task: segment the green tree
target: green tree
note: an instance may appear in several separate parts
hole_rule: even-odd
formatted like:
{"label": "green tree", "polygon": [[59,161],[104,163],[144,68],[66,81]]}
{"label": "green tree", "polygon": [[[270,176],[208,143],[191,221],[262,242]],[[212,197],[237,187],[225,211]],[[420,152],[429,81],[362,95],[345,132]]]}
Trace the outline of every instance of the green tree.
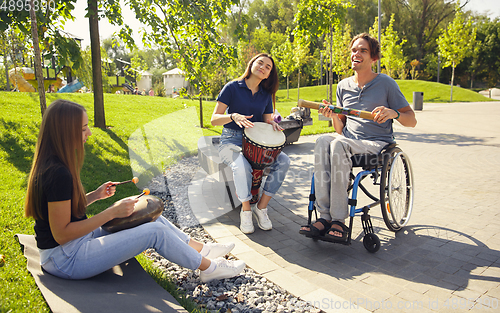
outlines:
{"label": "green tree", "polygon": [[[210,70],[218,66],[225,66],[231,59],[236,57],[236,50],[222,42],[219,30],[226,25],[227,15],[230,11],[230,7],[238,2],[234,0],[175,1],[152,0],[148,1],[130,0],[128,2],[140,22],[151,27],[152,32],[144,34],[147,43],[153,43],[161,47],[179,61],[179,67],[185,72],[186,77],[197,91],[200,103],[200,127],[203,127],[203,119],[202,96],[208,94],[210,90],[207,80],[210,74]],[[121,33],[128,41],[132,41],[129,30],[125,29]]]}
{"label": "green tree", "polygon": [[382,55],[381,62],[381,66],[385,67],[387,74],[392,77],[396,78],[398,72],[405,68],[405,58],[403,54],[403,46],[406,42],[406,38],[401,40],[398,35],[393,29],[394,19],[394,14],[392,14],[388,27],[384,31],[381,40],[381,51]]}
{"label": "green tree", "polygon": [[[394,13],[398,18],[394,24],[394,29],[408,40],[408,44],[404,46],[406,56],[410,59],[416,59],[420,61],[429,53],[433,53],[436,49],[436,40],[440,32],[453,18],[455,13],[457,0],[383,0],[381,9],[384,14],[382,21],[382,25],[388,25],[390,17]],[[461,0],[461,7],[465,6],[470,0]]]}
{"label": "green tree", "polygon": [[333,35],[333,71],[335,71],[339,77],[339,80],[346,77],[351,75],[352,73],[350,57],[350,52],[348,48],[351,40],[352,40],[351,29],[349,24],[342,25],[338,24],[335,27],[335,31]]}
{"label": "green tree", "polygon": [[500,68],[500,18],[498,18],[491,20],[487,17],[476,17],[475,25],[477,25],[477,39],[475,43],[474,52],[471,57],[470,64],[468,67],[468,72],[470,73],[471,85],[471,89],[476,77],[486,79],[489,88],[494,87],[500,79],[500,73],[496,69]]}
{"label": "green tree", "polygon": [[489,23],[488,22],[483,31],[485,35],[481,45],[481,58],[489,67],[488,76],[487,74],[488,87],[494,87],[500,80],[500,73],[497,68],[500,68],[500,18],[497,18]]}
{"label": "green tree", "polygon": [[[304,0],[299,2],[295,16],[295,21],[296,25],[295,34],[301,37],[310,39],[315,38],[329,36],[330,40],[330,45],[328,49],[330,56],[330,64],[333,64],[333,42],[332,38],[335,25],[339,24],[344,18],[346,13],[346,8],[351,5],[340,0]],[[333,76],[330,72],[330,102],[332,102]]]}
{"label": "green tree", "polygon": [[351,25],[352,30],[353,34],[357,34],[365,32],[369,29],[372,24],[373,19],[378,15],[378,0],[349,0],[353,6],[347,9],[347,13],[346,20],[347,24]]}
{"label": "green tree", "polygon": [[263,28],[257,29],[253,32],[251,41],[256,50],[262,53],[270,53],[272,48],[275,44],[279,45],[287,40],[287,35],[275,32],[270,32],[267,28]]}
{"label": "green tree", "polygon": [[297,95],[297,99],[300,99],[300,87],[301,73],[301,69],[303,65],[307,64],[310,58],[309,53],[309,46],[310,42],[305,38],[297,38],[293,44],[294,48],[294,52],[293,59],[295,63],[295,66],[298,70],[298,74]]}
{"label": "green tree", "polygon": [[451,66],[452,68],[450,102],[453,100],[453,86],[456,66],[462,62],[464,58],[472,52],[471,50],[476,37],[476,28],[473,27],[471,19],[466,20],[459,7],[454,19],[442,33],[437,40],[440,54],[443,58],[443,62],[442,64],[443,68]]}
{"label": "green tree", "polygon": [[[74,7],[73,3],[77,0],[63,0],[48,2],[35,2],[31,0],[12,2],[16,8],[10,9],[11,2],[3,2],[9,9],[0,11],[0,31],[13,30],[19,30],[25,34],[30,40],[32,44],[30,49],[34,57],[41,112],[42,116],[46,107],[46,103],[44,85],[42,71],[42,57],[51,58],[56,52],[59,56],[58,60],[61,65],[65,65],[66,60],[70,60],[78,66],[81,61],[81,56],[77,53],[73,55],[74,50],[78,50],[78,46],[74,40],[64,37],[57,26],[60,21],[72,19],[71,12]],[[40,52],[44,50],[44,55]]]}
{"label": "green tree", "polygon": [[291,42],[288,40],[283,43],[279,45],[275,45],[271,51],[271,52],[275,59],[280,74],[284,77],[286,77],[287,87],[287,99],[289,99],[289,79],[290,75],[294,72],[296,68],[296,64],[294,60],[294,50]]}
{"label": "green tree", "polygon": [[279,33],[287,35],[290,35],[290,31],[295,28],[294,16],[297,10],[297,4],[300,1],[294,0],[254,0],[249,3],[248,8],[248,29],[249,33],[253,33],[256,29],[265,27],[271,32]]}

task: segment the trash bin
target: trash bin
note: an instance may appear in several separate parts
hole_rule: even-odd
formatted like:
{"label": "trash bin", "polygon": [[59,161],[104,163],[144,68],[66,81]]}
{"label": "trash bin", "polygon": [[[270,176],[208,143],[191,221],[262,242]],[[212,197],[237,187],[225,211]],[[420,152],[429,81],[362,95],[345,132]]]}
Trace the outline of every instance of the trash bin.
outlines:
{"label": "trash bin", "polygon": [[413,106],[414,110],[422,110],[423,108],[423,92],[413,92]]}

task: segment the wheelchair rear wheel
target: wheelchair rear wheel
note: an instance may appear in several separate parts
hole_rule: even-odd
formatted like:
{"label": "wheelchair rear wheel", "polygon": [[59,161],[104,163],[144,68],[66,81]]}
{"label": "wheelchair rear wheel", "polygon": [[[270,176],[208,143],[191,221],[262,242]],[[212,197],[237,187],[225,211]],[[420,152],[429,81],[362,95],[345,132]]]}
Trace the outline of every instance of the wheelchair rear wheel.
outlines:
{"label": "wheelchair rear wheel", "polygon": [[413,177],[411,165],[408,157],[400,148],[396,147],[390,150],[385,157],[381,175],[380,188],[380,200],[384,222],[390,231],[398,231],[408,223],[412,211],[414,194],[413,183]]}

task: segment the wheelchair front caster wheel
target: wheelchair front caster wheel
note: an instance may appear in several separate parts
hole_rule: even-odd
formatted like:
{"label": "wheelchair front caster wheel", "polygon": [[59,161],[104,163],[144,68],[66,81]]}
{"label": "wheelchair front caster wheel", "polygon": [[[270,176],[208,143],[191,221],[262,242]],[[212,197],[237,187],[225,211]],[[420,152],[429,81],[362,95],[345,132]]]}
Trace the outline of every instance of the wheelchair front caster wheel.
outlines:
{"label": "wheelchair front caster wheel", "polygon": [[363,244],[366,249],[371,253],[373,253],[377,252],[380,248],[381,245],[379,237],[375,234],[373,233],[369,233],[365,235],[363,239]]}

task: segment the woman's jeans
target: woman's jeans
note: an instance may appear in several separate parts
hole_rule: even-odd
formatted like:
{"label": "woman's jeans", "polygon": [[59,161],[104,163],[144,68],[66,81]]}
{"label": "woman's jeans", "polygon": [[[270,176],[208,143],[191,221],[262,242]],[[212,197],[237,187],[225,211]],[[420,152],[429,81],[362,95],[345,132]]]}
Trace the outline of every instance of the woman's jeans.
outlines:
{"label": "woman's jeans", "polygon": [[153,248],[161,255],[167,259],[181,266],[194,270],[200,266],[202,257],[196,250],[188,245],[190,238],[161,215],[156,221],[143,224],[136,227],[114,233],[110,233],[100,228],[82,237],[51,249],[40,250],[41,264],[43,269],[56,276],[68,279],[85,279],[101,273],[141,253],[148,248]]}
{"label": "woman's jeans", "polygon": [[[232,170],[237,197],[242,202],[249,201],[252,197],[251,193],[252,175],[252,168],[247,159],[243,156],[242,151],[243,130],[236,130],[224,127],[221,136],[219,147],[219,152],[222,162],[229,166]],[[290,158],[282,151],[276,159],[274,163],[269,166],[269,174],[265,179],[263,190],[264,194],[271,196],[275,195],[282,184],[284,180],[290,164]]]}

